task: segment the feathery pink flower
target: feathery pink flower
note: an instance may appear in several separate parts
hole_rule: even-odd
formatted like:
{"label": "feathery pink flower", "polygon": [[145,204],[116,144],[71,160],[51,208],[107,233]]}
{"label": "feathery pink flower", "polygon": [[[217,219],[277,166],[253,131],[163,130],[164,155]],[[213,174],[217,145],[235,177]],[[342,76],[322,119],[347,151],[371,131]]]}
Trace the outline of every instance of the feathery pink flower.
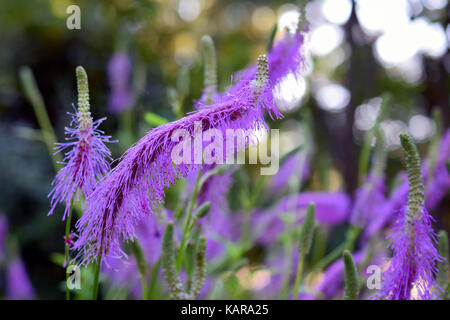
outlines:
{"label": "feathery pink flower", "polygon": [[78,108],[77,113],[72,115],[71,127],[65,127],[68,142],[57,144],[57,152],[62,152],[68,150],[65,155],[64,162],[64,167],[60,169],[52,183],[55,186],[48,196],[51,197],[51,208],[48,215],[52,215],[58,203],[65,203],[64,220],[69,212],[72,199],[77,202],[82,192],[87,197],[95,189],[97,182],[109,169],[110,151],[105,145],[106,142],[112,142],[109,136],[104,136],[98,127],[105,118],[93,122],[89,108],[89,100],[87,78],[86,72],[81,66],[76,69],[77,75],[78,95]]}

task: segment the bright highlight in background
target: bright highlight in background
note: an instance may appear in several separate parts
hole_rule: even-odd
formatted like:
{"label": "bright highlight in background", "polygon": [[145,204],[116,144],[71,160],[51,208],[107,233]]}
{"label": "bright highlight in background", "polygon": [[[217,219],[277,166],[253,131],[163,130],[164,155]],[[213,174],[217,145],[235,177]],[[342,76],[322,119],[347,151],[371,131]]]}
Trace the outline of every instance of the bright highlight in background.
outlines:
{"label": "bright highlight in background", "polygon": [[301,77],[296,77],[291,73],[286,76],[274,89],[273,92],[275,99],[277,107],[283,112],[296,110],[300,105],[302,99],[306,91],[306,84],[305,80]]}
{"label": "bright highlight in background", "polygon": [[311,32],[310,39],[310,49],[313,54],[319,56],[324,56],[330,53],[339,46],[342,42],[344,38],[344,33],[341,27],[333,24],[323,24],[315,28]]}
{"label": "bright highlight in background", "polygon": [[323,15],[329,22],[342,25],[342,24],[346,23],[350,16],[352,7],[352,4],[350,0],[324,0],[322,6],[322,11]]}
{"label": "bright highlight in background", "polygon": [[316,91],[315,97],[320,107],[325,110],[332,112],[338,112],[345,108],[348,104],[351,96],[349,91],[344,87],[338,84],[332,84],[328,84],[323,86]]}
{"label": "bright highlight in background", "polygon": [[199,1],[197,0],[180,0],[178,6],[178,13],[181,18],[186,21],[192,21],[196,19],[199,15],[201,11],[201,7]]}

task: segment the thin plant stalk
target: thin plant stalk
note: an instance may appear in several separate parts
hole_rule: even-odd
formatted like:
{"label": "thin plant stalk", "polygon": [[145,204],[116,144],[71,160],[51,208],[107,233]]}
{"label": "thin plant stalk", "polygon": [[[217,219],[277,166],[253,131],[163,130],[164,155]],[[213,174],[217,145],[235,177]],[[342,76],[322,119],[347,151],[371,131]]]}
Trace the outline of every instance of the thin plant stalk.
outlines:
{"label": "thin plant stalk", "polygon": [[299,288],[301,280],[303,269],[305,255],[304,253],[300,253],[296,275],[294,287],[293,298],[293,300],[297,300]]}
{"label": "thin plant stalk", "polygon": [[183,263],[184,254],[187,244],[187,242],[190,236],[190,228],[192,213],[195,206],[196,201],[199,190],[201,176],[202,174],[202,169],[199,169],[198,172],[194,189],[192,196],[186,215],[183,231],[182,240],[180,244],[176,261],[177,272],[179,273],[181,269],[182,261]]}
{"label": "thin plant stalk", "polygon": [[67,220],[66,218],[65,238],[65,254],[66,274],[66,286],[65,284],[66,290],[66,300],[70,300],[70,291],[67,284],[67,279],[68,281],[69,277],[67,270],[69,266],[68,261],[69,263],[69,242],[71,222],[72,215],[74,202],[74,200],[72,197],[69,210]]}
{"label": "thin plant stalk", "polygon": [[153,266],[151,272],[151,277],[146,296],[146,300],[150,300],[153,294],[154,289],[155,289],[158,271],[160,267],[161,263],[161,262],[160,258]]}
{"label": "thin plant stalk", "polygon": [[102,258],[102,254],[100,253],[98,257],[98,260],[95,269],[94,274],[94,278],[92,294],[92,300],[97,300],[98,298],[99,277],[100,273],[101,263]]}
{"label": "thin plant stalk", "polygon": [[144,254],[138,240],[134,239],[133,243],[131,243],[131,248],[136,260],[137,265],[141,281],[142,299],[145,300],[147,295],[147,262],[145,258]]}
{"label": "thin plant stalk", "polygon": [[56,143],[56,136],[52,126],[42,97],[31,69],[25,66],[20,69],[19,74],[26,98],[32,106],[42,133],[43,139],[46,146],[56,172],[59,170],[58,162],[62,162],[62,158],[60,154],[54,154],[54,147]]}

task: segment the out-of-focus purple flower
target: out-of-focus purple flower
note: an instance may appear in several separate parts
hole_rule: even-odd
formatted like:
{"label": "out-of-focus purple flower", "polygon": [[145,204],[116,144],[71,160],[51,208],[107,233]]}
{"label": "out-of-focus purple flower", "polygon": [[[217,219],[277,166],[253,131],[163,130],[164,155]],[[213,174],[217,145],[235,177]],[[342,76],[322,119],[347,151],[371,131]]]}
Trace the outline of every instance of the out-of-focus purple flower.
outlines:
{"label": "out-of-focus purple flower", "polygon": [[[233,217],[228,204],[227,195],[232,184],[232,179],[233,169],[222,173],[214,174],[205,181],[197,196],[197,201],[198,205],[210,201],[211,207],[209,213],[198,221],[202,229],[202,233],[206,238],[207,242],[206,253],[206,258],[210,260],[221,256],[225,249],[226,245],[226,241],[234,241],[238,239],[240,235],[239,226],[240,221],[239,217]],[[187,176],[188,185],[187,189],[189,194],[192,193],[198,171],[194,170]],[[214,170],[214,167],[209,166],[205,166],[204,171],[207,175],[209,170]]]}
{"label": "out-of-focus purple flower", "polygon": [[284,214],[294,214],[295,219],[295,223],[301,223],[303,221],[307,208],[310,203],[315,203],[316,209],[316,220],[322,224],[330,226],[343,222],[347,219],[350,209],[350,198],[344,193],[337,192],[333,193],[325,192],[305,192],[297,195],[288,196],[282,199],[273,207],[267,210],[258,210],[252,214],[252,229],[259,242],[269,245],[273,243],[284,230],[284,223],[281,217]]}
{"label": "out-of-focus purple flower", "polygon": [[289,196],[281,200],[278,207],[278,212],[289,212],[292,203],[294,203],[296,209],[300,209],[307,208],[310,203],[315,203],[316,215],[316,220],[324,225],[334,225],[345,221],[349,213],[350,207],[350,199],[345,193],[339,192],[304,192],[297,195]]}
{"label": "out-of-focus purple flower", "polygon": [[[426,183],[425,196],[426,194],[426,203],[428,210],[434,210],[450,188],[450,175],[447,170],[446,166],[446,162],[450,157],[450,130],[447,130],[442,139],[441,142],[437,157],[436,165],[433,176],[429,178],[428,172],[428,168],[426,165],[423,170]],[[431,179],[431,182],[427,181]]]}
{"label": "out-of-focus purple flower", "polygon": [[366,227],[363,232],[363,238],[367,239],[371,238],[374,234],[388,225],[395,219],[397,213],[402,207],[406,205],[407,201],[408,191],[408,181],[406,173],[402,173],[400,177],[400,182],[397,188],[392,191],[388,200],[380,204],[380,207],[377,213],[368,223]]}
{"label": "out-of-focus purple flower", "polygon": [[1,262],[5,259],[6,253],[6,245],[8,230],[8,222],[6,216],[5,216],[0,213],[0,262]]}
{"label": "out-of-focus purple flower", "polygon": [[223,241],[219,241],[223,238],[231,239],[233,231],[233,222],[230,218],[230,210],[228,204],[227,195],[232,182],[231,172],[226,172],[222,174],[217,174],[212,176],[206,180],[197,197],[198,205],[208,201],[211,202],[211,208],[208,214],[203,218],[198,221],[202,227],[203,233],[207,240],[206,258],[210,260],[219,256],[224,252],[225,246]]}
{"label": "out-of-focus purple flower", "polygon": [[6,295],[7,299],[12,300],[26,300],[33,299],[34,295],[34,290],[32,285],[28,277],[23,261],[18,257],[12,259],[9,263],[7,268],[6,283]]}
{"label": "out-of-focus purple flower", "polygon": [[103,177],[103,174],[109,170],[110,151],[105,145],[106,142],[112,142],[109,136],[104,136],[102,131],[98,130],[98,127],[104,118],[93,122],[89,108],[89,100],[87,78],[86,72],[81,66],[76,69],[77,75],[79,96],[78,99],[78,110],[76,114],[72,115],[71,127],[66,127],[65,131],[69,142],[61,143],[57,143],[57,152],[68,150],[65,155],[63,166],[57,174],[52,184],[54,187],[49,196],[51,199],[51,208],[48,214],[51,215],[58,203],[65,203],[65,211],[63,217],[65,219],[69,211],[71,200],[78,201],[81,191],[87,197],[92,193],[96,186],[99,179]]}
{"label": "out-of-focus purple flower", "polygon": [[[159,213],[145,217],[143,221],[136,226],[136,237],[144,255],[147,266],[147,283],[150,279],[151,275],[151,269],[159,259],[162,245],[162,237],[166,222],[173,218],[173,212],[164,209]],[[141,282],[140,276],[135,257],[130,258],[127,262],[119,257],[107,256],[105,260],[102,270],[109,278],[114,286],[128,289],[132,297],[138,299],[142,299]],[[175,235],[178,240],[181,239],[181,231],[177,229]]]}
{"label": "out-of-focus purple flower", "polygon": [[[187,164],[184,160],[177,164],[173,161],[173,152],[177,146],[187,144],[190,137],[195,137],[209,129],[217,129],[223,133],[228,129],[258,130],[265,127],[264,116],[265,110],[277,117],[281,117],[273,102],[273,98],[270,86],[267,82],[267,60],[261,56],[260,68],[255,80],[220,103],[212,105],[208,108],[199,110],[177,121],[165,124],[152,130],[125,153],[116,167],[111,171],[107,175],[87,200],[86,211],[77,224],[80,235],[74,246],[82,263],[89,263],[100,255],[104,257],[109,254],[121,256],[123,252],[120,248],[120,240],[132,241],[136,234],[135,227],[147,215],[151,213],[151,209],[164,199],[164,189],[174,183],[176,179],[186,176],[192,169],[201,166],[194,161]],[[174,139],[174,133],[184,133],[178,139]],[[246,139],[245,145],[240,146],[241,150],[247,147],[250,140]],[[187,155],[190,160],[195,159],[195,147],[194,154]],[[180,138],[185,139],[180,145]]]}
{"label": "out-of-focus purple flower", "polygon": [[363,185],[356,191],[355,200],[350,217],[350,223],[357,226],[361,227],[361,228],[365,226],[367,222],[380,215],[386,209],[385,204],[387,200],[384,194],[385,188],[384,179],[370,174]]}
{"label": "out-of-focus purple flower", "polygon": [[299,152],[289,156],[282,164],[278,172],[271,178],[270,182],[270,186],[271,190],[278,193],[283,191],[290,185],[289,181],[292,179],[298,179],[303,182],[308,179],[310,174],[309,161],[309,155],[304,153]]}
{"label": "out-of-focus purple flower", "polygon": [[120,113],[130,108],[134,102],[134,98],[129,88],[129,79],[131,68],[131,63],[127,54],[123,52],[118,52],[112,56],[108,64],[108,72],[109,82],[111,90],[109,98],[109,108],[112,113]]}

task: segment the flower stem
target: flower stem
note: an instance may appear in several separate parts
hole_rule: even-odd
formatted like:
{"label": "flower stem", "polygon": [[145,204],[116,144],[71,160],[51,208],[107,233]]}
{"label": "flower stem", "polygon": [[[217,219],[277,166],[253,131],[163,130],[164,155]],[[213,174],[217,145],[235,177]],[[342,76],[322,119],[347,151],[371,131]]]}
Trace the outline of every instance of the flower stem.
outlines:
{"label": "flower stem", "polygon": [[43,138],[56,171],[58,171],[59,167],[58,163],[62,161],[62,158],[60,154],[54,154],[54,148],[56,141],[56,136],[50,121],[42,96],[32,72],[29,67],[24,66],[20,69],[19,74],[26,98],[32,106],[42,133]]}
{"label": "flower stem", "polygon": [[301,278],[303,270],[304,261],[305,255],[304,253],[300,253],[297,270],[294,287],[293,298],[293,300],[297,300],[299,287],[300,286]]}
{"label": "flower stem", "polygon": [[72,214],[73,210],[74,198],[72,197],[69,209],[68,216],[66,219],[65,238],[65,256],[66,276],[66,286],[65,284],[66,290],[66,300],[70,300],[70,291],[68,287],[67,283],[69,276],[67,270],[69,266],[68,264],[69,260],[69,241],[71,222]]}
{"label": "flower stem", "polygon": [[98,260],[95,268],[94,279],[92,295],[92,300],[96,300],[98,299],[98,295],[99,279],[101,265],[102,255],[101,250],[98,257]]}
{"label": "flower stem", "polygon": [[147,292],[146,299],[146,300],[150,300],[153,294],[153,293],[156,283],[158,271],[160,267],[161,261],[161,259],[159,259],[153,266],[151,272],[151,277]]}
{"label": "flower stem", "polygon": [[141,280],[142,299],[145,300],[147,295],[147,262],[145,258],[145,256],[140,245],[138,241],[138,239],[134,239],[133,243],[131,243],[131,248],[136,260]]}
{"label": "flower stem", "polygon": [[186,215],[183,231],[182,239],[181,243],[179,247],[176,263],[177,272],[180,272],[185,250],[187,245],[187,242],[190,236],[190,227],[192,214],[196,201],[197,196],[199,191],[200,180],[202,173],[202,169],[199,169],[197,176],[195,185],[191,200]]}
{"label": "flower stem", "polygon": [[322,270],[337,259],[340,258],[343,253],[345,249],[352,251],[355,243],[358,237],[361,232],[361,228],[351,225],[348,231],[347,230],[346,240],[337,247],[323,258],[314,266],[310,272],[311,273]]}

